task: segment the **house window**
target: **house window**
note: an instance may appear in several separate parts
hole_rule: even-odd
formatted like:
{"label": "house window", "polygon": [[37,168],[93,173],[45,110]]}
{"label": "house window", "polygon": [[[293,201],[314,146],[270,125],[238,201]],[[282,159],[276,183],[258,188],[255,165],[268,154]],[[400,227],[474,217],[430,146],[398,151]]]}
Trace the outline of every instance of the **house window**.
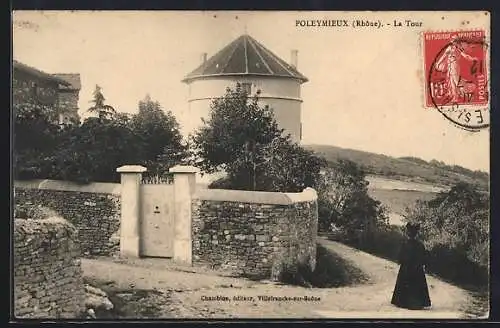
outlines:
{"label": "house window", "polygon": [[241,83],[242,88],[247,94],[251,94],[252,87],[252,83]]}

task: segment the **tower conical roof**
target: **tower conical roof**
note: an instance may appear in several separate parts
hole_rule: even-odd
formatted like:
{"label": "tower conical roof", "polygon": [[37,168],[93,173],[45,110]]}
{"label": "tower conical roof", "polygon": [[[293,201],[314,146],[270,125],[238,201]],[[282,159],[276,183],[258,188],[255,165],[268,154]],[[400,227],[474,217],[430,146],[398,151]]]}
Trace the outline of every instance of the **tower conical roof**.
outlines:
{"label": "tower conical roof", "polygon": [[200,78],[216,76],[260,76],[281,77],[297,79],[303,83],[309,80],[291,65],[277,56],[249,35],[245,34],[239,37],[227,45],[184,78],[182,82],[188,82]]}

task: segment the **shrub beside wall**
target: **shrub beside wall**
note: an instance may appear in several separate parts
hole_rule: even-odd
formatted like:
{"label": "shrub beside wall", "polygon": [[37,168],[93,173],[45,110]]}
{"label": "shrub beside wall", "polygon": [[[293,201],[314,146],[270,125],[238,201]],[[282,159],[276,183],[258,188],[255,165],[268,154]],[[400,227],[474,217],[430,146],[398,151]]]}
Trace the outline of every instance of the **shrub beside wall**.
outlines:
{"label": "shrub beside wall", "polygon": [[317,211],[317,204],[315,192],[310,193],[304,192],[301,199],[290,198],[287,194],[277,193],[219,190],[206,190],[194,197],[192,214],[193,260],[194,265],[203,265],[218,269],[229,270],[236,274],[256,279],[263,278],[277,279],[284,269],[299,265],[306,265],[314,269],[316,259]]}
{"label": "shrub beside wall", "polygon": [[15,314],[17,318],[78,318],[85,309],[85,295],[79,258],[80,252],[76,237],[77,233],[76,228],[61,217],[53,216],[45,219],[25,219],[15,218],[14,223],[14,294]]}
{"label": "shrub beside wall", "polygon": [[[106,188],[92,188],[92,186],[82,187],[71,185],[70,189],[66,186],[62,187],[57,185],[58,181],[51,181],[54,186],[47,186],[42,189],[35,186],[22,186],[16,185],[15,190],[15,203],[20,206],[33,204],[45,206],[55,211],[74,225],[78,230],[78,239],[81,245],[82,255],[101,255],[106,256],[113,255],[119,252],[120,203],[120,195],[116,192],[112,192],[112,188],[116,188],[120,184],[103,184]],[[68,189],[66,190],[56,190],[58,189]],[[81,189],[87,191],[78,191]]]}
{"label": "shrub beside wall", "polygon": [[[446,245],[438,245],[431,247],[427,247],[428,257],[428,262],[426,266],[427,272],[437,275],[441,278],[468,288],[487,288],[488,284],[488,267],[478,265],[469,260],[463,251],[461,252]],[[401,227],[393,226],[373,230],[368,239],[364,242],[361,240],[354,240],[340,239],[340,241],[364,251],[387,259],[397,263],[399,260],[399,253],[402,245],[406,238]]]}

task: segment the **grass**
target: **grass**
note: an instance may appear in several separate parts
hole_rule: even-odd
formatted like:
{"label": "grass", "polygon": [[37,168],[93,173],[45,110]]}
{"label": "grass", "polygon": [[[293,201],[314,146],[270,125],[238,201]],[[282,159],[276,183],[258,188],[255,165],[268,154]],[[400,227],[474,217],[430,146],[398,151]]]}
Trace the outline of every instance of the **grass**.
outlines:
{"label": "grass", "polygon": [[384,205],[387,206],[390,211],[399,214],[404,214],[405,208],[414,204],[418,200],[422,200],[427,201],[433,199],[436,195],[436,193],[428,192],[416,191],[394,190],[373,189],[369,189],[368,192],[371,197],[379,201]]}

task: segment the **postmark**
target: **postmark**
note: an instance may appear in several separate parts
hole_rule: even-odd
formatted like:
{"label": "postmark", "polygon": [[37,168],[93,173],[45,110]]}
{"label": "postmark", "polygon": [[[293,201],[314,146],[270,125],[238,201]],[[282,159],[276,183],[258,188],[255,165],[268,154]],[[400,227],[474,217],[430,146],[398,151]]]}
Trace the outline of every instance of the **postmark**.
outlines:
{"label": "postmark", "polygon": [[489,66],[488,49],[484,30],[473,30],[469,31],[439,32],[423,32],[423,38],[425,84],[425,107],[436,109],[445,117],[454,124],[466,130],[473,131],[479,131],[489,127],[490,98],[489,93]]}

